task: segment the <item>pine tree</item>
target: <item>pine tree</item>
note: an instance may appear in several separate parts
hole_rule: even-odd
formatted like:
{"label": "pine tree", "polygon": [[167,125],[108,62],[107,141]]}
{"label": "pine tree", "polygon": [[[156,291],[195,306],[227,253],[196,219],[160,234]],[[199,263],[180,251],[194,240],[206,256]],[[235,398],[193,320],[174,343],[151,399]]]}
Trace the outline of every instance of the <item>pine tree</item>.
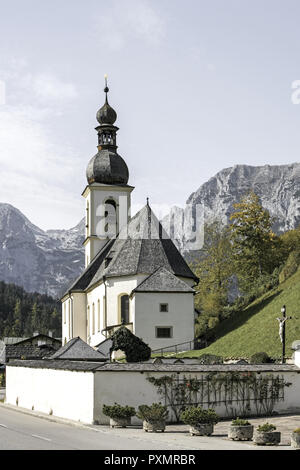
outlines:
{"label": "pine tree", "polygon": [[15,337],[21,337],[23,333],[22,315],[21,304],[21,300],[17,298],[15,305],[13,317],[12,334]]}

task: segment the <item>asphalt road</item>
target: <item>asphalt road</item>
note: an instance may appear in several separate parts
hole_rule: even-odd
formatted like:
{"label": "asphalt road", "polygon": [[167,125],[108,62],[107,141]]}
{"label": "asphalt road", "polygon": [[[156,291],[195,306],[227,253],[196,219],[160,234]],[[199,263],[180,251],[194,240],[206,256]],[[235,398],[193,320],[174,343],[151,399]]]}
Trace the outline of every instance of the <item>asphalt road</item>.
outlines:
{"label": "asphalt road", "polygon": [[154,442],[143,434],[142,430],[139,430],[140,436],[133,439],[131,435],[126,436],[125,432],[123,437],[113,432],[108,428],[102,431],[96,431],[88,429],[46,420],[41,418],[21,413],[4,407],[0,407],[0,450],[129,450],[156,450],[189,449],[186,446],[170,444],[165,442]]}
{"label": "asphalt road", "polygon": [[[282,443],[278,447],[254,446],[252,442],[242,442],[227,440],[228,422],[221,422],[216,425],[213,436],[190,437],[187,426],[179,425],[168,426],[166,433],[146,433],[140,428],[132,427],[125,429],[111,429],[107,426],[85,427],[58,421],[44,419],[40,417],[22,412],[3,405],[0,408],[0,450],[103,450],[108,451],[127,450],[163,450],[167,451],[202,450],[291,450],[289,444],[291,428],[299,427],[299,416],[272,418],[282,433]],[[265,421],[264,417],[252,420],[255,425]]]}

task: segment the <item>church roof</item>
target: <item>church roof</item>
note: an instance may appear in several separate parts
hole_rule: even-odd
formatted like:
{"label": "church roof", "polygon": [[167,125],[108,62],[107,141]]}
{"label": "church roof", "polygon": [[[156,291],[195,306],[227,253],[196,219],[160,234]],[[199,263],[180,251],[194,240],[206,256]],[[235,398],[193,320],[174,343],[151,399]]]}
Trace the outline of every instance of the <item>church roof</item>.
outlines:
{"label": "church roof", "polygon": [[105,361],[106,359],[103,354],[95,350],[81,339],[80,337],[76,337],[67,342],[64,346],[59,349],[56,353],[49,357],[49,359],[69,360],[96,361]]}
{"label": "church roof", "polygon": [[164,267],[159,268],[138,285],[132,292],[161,292],[194,293],[195,291],[187,284]]}
{"label": "church roof", "polygon": [[117,238],[109,241],[96,256],[84,271],[68,290],[65,295],[69,292],[74,291],[84,291],[105,278],[141,274],[151,274],[160,268],[164,268],[171,273],[177,276],[193,279],[196,283],[198,279],[193,273],[180,253],[161,225],[148,204],[147,204],[132,218],[127,226],[122,229]]}

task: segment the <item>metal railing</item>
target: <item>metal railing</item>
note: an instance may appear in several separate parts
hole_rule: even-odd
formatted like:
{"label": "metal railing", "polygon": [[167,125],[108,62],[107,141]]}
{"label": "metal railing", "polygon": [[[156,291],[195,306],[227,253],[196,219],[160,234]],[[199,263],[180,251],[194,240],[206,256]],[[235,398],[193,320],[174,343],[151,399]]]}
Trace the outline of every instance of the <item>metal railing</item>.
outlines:
{"label": "metal railing", "polygon": [[172,353],[177,354],[178,352],[182,352],[184,351],[197,349],[198,344],[199,346],[199,341],[195,339],[193,340],[173,345],[167,346],[153,350],[152,351],[153,354],[156,354],[161,353],[161,356],[165,356],[163,355],[167,353]]}

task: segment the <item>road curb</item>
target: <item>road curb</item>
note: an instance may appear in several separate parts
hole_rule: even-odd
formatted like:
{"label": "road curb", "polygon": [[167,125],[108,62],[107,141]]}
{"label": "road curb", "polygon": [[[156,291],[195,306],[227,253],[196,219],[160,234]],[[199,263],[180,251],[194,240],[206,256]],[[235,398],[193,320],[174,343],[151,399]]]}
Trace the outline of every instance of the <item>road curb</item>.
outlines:
{"label": "road curb", "polygon": [[58,423],[92,430],[96,432],[106,432],[105,430],[99,429],[96,428],[91,425],[55,416],[45,414],[45,413],[34,411],[28,410],[28,409],[9,404],[0,402],[0,407],[2,407],[25,414],[42,419],[49,421]]}

